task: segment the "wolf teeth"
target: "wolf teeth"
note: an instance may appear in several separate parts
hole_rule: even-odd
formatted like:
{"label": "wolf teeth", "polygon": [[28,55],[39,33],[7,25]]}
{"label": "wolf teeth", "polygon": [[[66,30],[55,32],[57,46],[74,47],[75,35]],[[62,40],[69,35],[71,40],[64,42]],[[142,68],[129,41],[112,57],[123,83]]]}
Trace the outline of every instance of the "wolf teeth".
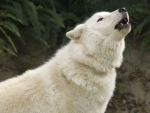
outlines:
{"label": "wolf teeth", "polygon": [[120,24],[123,28],[123,24],[121,23]]}
{"label": "wolf teeth", "polygon": [[128,19],[124,18],[119,22],[123,24],[127,24],[127,20]]}

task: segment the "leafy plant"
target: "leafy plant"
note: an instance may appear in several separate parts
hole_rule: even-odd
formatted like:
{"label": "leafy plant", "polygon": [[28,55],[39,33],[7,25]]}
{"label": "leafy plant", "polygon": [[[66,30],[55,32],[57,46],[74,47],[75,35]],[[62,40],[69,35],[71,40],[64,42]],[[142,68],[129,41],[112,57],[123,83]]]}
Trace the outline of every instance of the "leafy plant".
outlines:
{"label": "leafy plant", "polygon": [[119,81],[118,83],[117,81],[115,92],[117,94],[123,94],[127,93],[126,88],[125,90],[125,85]]}
{"label": "leafy plant", "polygon": [[65,27],[65,29],[61,30],[62,32],[60,33],[63,33],[62,38],[63,36],[62,45],[66,43],[67,41],[68,43],[68,39],[64,34],[68,31],[74,28],[75,26],[75,25],[79,24],[83,22],[90,16],[95,12],[100,10],[99,5],[100,4],[96,4],[100,1],[98,0],[53,0],[53,2],[55,5],[56,9],[60,9],[57,11],[59,12],[62,19],[64,23]]}
{"label": "leafy plant", "polygon": [[[129,7],[126,2],[122,2],[118,4],[116,4],[110,0],[104,1],[102,6],[101,2],[103,1],[95,0],[43,0],[45,1],[37,0],[0,0],[1,3],[0,8],[0,12],[2,12],[6,14],[8,16],[4,18],[0,13],[0,22],[1,22],[6,25],[0,25],[3,29],[1,29],[1,30],[2,35],[0,35],[0,39],[4,41],[0,41],[0,48],[5,47],[9,43],[12,47],[13,49],[9,48],[15,55],[17,52],[17,47],[15,46],[13,37],[16,35],[20,39],[23,44],[25,44],[25,42],[21,35],[24,34],[28,35],[29,37],[34,38],[40,42],[47,47],[53,46],[57,44],[57,43],[61,44],[65,44],[68,40],[68,39],[64,34],[71,29],[76,25],[83,22],[90,16],[94,13],[93,12],[104,10],[112,11],[117,8],[122,6],[121,5],[121,4],[125,4]],[[140,3],[144,5],[135,5],[129,9],[128,9],[130,13],[134,13],[130,15],[134,15],[133,19],[141,23],[137,25],[139,26],[134,25],[135,30],[134,31],[134,35],[144,36],[144,37],[149,35],[148,29],[149,18],[145,19],[144,18],[148,16],[149,16],[149,5],[147,5],[143,3]],[[141,43],[141,48],[148,48],[149,41],[147,40],[150,38],[143,38],[142,45]],[[14,27],[8,27],[8,22]],[[11,29],[15,29],[17,31],[11,31]],[[146,9],[146,12],[141,10],[144,9],[142,8]],[[14,35],[10,35],[10,30],[11,32]],[[7,34],[6,36],[3,34]],[[8,41],[8,37],[9,35],[9,39]],[[142,51],[145,49],[141,49]],[[2,31],[5,31],[5,33],[3,32]]]}
{"label": "leafy plant", "polygon": [[140,51],[142,55],[145,51],[150,49],[150,27],[149,29],[150,21],[150,4],[142,2],[143,3],[139,3],[135,5],[132,6],[130,10],[132,18],[138,23],[136,24],[134,24],[133,27],[133,34],[135,35],[136,39],[140,39],[139,38],[143,41],[141,42]]}
{"label": "leafy plant", "polygon": [[[0,21],[1,19],[0,24],[0,31],[1,35],[0,40],[0,53],[4,52],[2,51],[5,50],[14,55],[17,55],[14,53],[17,53],[17,50],[9,34],[8,35],[8,31],[11,31],[13,33],[18,37],[20,37],[20,34],[17,26],[11,21],[15,21],[18,22],[22,24],[22,21],[19,19],[18,19],[14,16],[6,11],[2,11],[1,9],[0,16]],[[14,52],[5,46],[4,43],[5,42],[3,38],[1,37],[4,36],[8,42],[9,42],[12,47],[14,51]]]}
{"label": "leafy plant", "polygon": [[[47,47],[49,47],[49,45],[46,41],[50,36],[49,31],[52,28],[47,26],[53,26],[53,24],[56,24],[58,26],[60,31],[60,27],[65,27],[60,17],[56,12],[54,5],[51,3],[52,4],[48,4],[52,6],[53,7],[48,7],[47,2],[52,0],[47,0],[40,2],[37,0],[27,1],[29,0],[3,0],[2,2],[1,0],[0,11],[0,30],[3,35],[0,35],[1,38],[0,39],[3,40],[0,44],[1,48],[1,52],[2,50],[6,50],[6,46],[5,45],[7,42],[8,41],[12,47],[14,49],[12,50],[7,48],[7,51],[11,53],[16,54],[17,53],[17,49],[13,41],[13,36],[8,35],[10,31],[21,39],[23,43],[25,43],[21,37],[22,32],[21,29],[26,27],[29,28],[29,27],[34,29],[32,30],[34,31],[33,33],[31,29],[31,33],[26,32],[26,34],[27,34],[39,41]],[[7,41],[3,38],[5,37],[7,40]]]}

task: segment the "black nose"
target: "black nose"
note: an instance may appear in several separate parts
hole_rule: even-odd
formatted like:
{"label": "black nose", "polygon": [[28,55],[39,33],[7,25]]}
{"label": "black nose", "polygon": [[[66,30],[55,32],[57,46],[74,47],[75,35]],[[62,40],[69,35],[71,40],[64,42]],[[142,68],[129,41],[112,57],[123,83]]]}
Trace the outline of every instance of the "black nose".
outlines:
{"label": "black nose", "polygon": [[118,11],[122,13],[123,12],[127,12],[127,10],[124,6],[122,9],[121,7]]}

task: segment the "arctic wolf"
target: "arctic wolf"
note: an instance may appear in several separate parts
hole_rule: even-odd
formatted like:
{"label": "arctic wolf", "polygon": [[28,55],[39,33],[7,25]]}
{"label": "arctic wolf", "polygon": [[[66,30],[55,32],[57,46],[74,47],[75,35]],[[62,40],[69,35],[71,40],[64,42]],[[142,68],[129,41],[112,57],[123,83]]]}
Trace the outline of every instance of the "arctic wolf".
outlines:
{"label": "arctic wolf", "polygon": [[58,51],[55,56],[43,65],[35,69],[27,71],[21,75],[5,81],[0,83],[0,113],[104,113],[106,109],[108,103],[113,94],[115,86],[115,82],[116,76],[115,68],[120,67],[123,57],[122,55],[125,47],[124,41],[124,37],[130,32],[131,27],[129,23],[129,17],[126,8],[121,8],[111,12],[99,12],[95,14],[84,23],[78,25],[72,30],[66,33],[67,37],[71,39],[69,43]]}

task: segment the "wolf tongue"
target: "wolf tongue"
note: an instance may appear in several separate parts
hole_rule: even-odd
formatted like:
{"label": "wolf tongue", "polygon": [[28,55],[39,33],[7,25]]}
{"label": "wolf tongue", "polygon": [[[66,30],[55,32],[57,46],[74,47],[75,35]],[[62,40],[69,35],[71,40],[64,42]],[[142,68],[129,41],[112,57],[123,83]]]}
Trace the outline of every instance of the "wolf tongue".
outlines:
{"label": "wolf tongue", "polygon": [[124,25],[124,24],[120,22],[121,23],[118,23],[115,27],[115,28],[120,29],[122,29]]}
{"label": "wolf tongue", "polygon": [[120,26],[123,27],[123,24],[121,23],[120,22]]}
{"label": "wolf tongue", "polygon": [[118,26],[119,30],[120,29],[124,26],[122,23],[119,23]]}
{"label": "wolf tongue", "polygon": [[123,27],[123,24],[121,23],[120,22],[119,27]]}

